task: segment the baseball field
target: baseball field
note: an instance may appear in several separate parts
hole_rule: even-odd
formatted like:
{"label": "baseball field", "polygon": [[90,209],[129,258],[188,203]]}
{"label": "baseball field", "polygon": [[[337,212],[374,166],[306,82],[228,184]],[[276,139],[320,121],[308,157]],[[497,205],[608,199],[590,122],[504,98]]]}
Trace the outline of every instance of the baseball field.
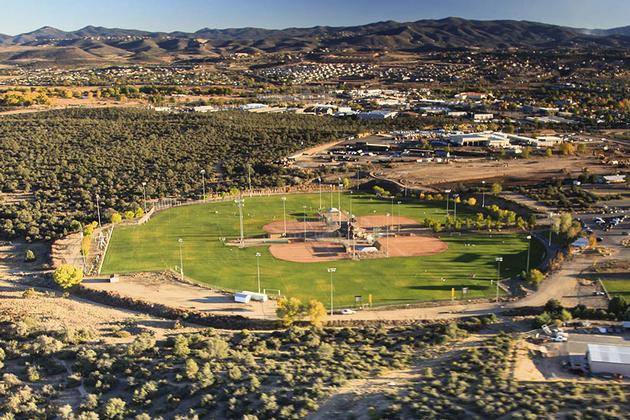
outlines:
{"label": "baseball field", "polygon": [[[250,239],[284,231],[284,213],[287,221],[287,232],[296,235],[306,227],[306,231],[326,230],[317,217],[319,207],[337,207],[356,216],[362,225],[378,233],[388,232],[391,236],[382,240],[382,258],[350,259],[336,243],[314,242],[284,244],[282,239],[274,243],[242,248],[226,245],[240,236],[238,205],[234,201],[216,202],[178,207],[160,212],[147,223],[140,226],[120,226],[115,229],[103,266],[103,273],[117,273],[179,269],[181,256],[186,277],[205,284],[229,290],[257,290],[257,259],[259,264],[262,289],[279,289],[282,294],[306,299],[315,298],[328,305],[330,301],[330,274],[328,269],[333,267],[334,303],[336,307],[353,305],[358,295],[365,304],[371,293],[375,305],[407,303],[451,298],[452,288],[456,290],[455,297],[468,299],[494,295],[496,290],[490,281],[497,278],[496,257],[502,257],[501,276],[507,277],[525,270],[528,245],[525,233],[491,233],[435,234],[421,229],[405,238],[394,238],[393,233],[399,227],[408,228],[410,223],[428,218],[443,221],[446,215],[445,201],[389,200],[363,194],[316,194],[287,194],[284,203],[281,196],[244,197],[243,216],[244,236]],[[538,265],[544,251],[537,241],[531,241],[531,267]],[[473,217],[479,209],[458,205],[457,218]]]}

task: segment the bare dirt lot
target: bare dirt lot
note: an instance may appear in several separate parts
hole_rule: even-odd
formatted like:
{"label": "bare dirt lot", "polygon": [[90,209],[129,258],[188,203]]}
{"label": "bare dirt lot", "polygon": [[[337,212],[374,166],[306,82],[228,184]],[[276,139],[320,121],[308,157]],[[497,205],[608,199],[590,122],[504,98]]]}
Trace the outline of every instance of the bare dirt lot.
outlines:
{"label": "bare dirt lot", "polygon": [[463,161],[454,161],[449,164],[427,163],[413,163],[409,162],[392,164],[390,168],[380,170],[377,175],[399,180],[406,185],[436,185],[447,183],[470,182],[476,180],[483,180],[505,178],[509,181],[550,179],[554,177],[570,174],[579,175],[584,168],[588,168],[590,173],[597,174],[610,172],[610,168],[600,164],[599,160],[595,157],[589,156],[577,156],[571,157],[560,156],[548,158],[538,157],[526,160],[505,160],[495,161],[483,159],[467,159]]}
{"label": "bare dirt lot", "polygon": [[121,324],[128,325],[132,324],[142,329],[150,330],[160,337],[173,332],[173,321],[161,319],[130,311],[119,309],[72,297],[66,298],[57,293],[43,291],[24,293],[28,288],[14,281],[0,280],[0,315],[15,321],[28,317],[47,329],[56,330],[67,328],[87,328],[92,329],[108,342],[116,342],[131,340],[111,333],[121,328]]}
{"label": "bare dirt lot", "polygon": [[274,301],[265,302],[263,306],[260,302],[253,302],[249,304],[242,304],[234,302],[233,294],[220,292],[192,284],[184,283],[173,279],[172,273],[136,273],[120,277],[119,283],[111,283],[106,279],[89,279],[84,281],[83,285],[90,288],[115,292],[125,296],[153,303],[166,305],[176,308],[199,310],[218,315],[240,315],[258,319],[275,318],[275,312],[276,306]]}
{"label": "bare dirt lot", "polygon": [[300,242],[285,244],[277,244],[271,245],[269,249],[272,255],[276,258],[287,261],[305,263],[329,261],[349,259],[350,255],[346,251],[344,246],[337,243],[316,241],[318,242]]}

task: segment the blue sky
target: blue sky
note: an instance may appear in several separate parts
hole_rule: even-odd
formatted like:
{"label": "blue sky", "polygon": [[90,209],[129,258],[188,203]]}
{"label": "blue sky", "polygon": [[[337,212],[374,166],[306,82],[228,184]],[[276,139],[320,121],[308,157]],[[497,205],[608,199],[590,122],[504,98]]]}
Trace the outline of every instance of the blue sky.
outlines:
{"label": "blue sky", "polygon": [[304,27],[319,25],[353,25],[385,20],[408,21],[456,16],[473,19],[509,19],[537,21],[577,27],[606,28],[630,25],[630,0],[73,0],[0,0],[0,33],[14,35],[48,25],[65,30],[74,30],[90,25],[164,31],[194,31],[204,27],[218,28],[251,26],[267,28]]}

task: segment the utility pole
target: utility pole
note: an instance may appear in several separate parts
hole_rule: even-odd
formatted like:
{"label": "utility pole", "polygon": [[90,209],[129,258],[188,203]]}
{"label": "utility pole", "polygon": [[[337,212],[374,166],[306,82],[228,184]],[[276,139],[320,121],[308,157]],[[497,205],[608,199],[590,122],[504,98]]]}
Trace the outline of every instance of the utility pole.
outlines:
{"label": "utility pole", "polygon": [[254,255],[256,256],[257,266],[257,277],[258,291],[259,295],[261,293],[261,289],[260,270],[260,266],[259,261],[261,254],[262,253],[258,252]]}
{"label": "utility pole", "polygon": [[180,268],[181,280],[184,281],[184,276],[183,257],[183,253],[182,248],[183,244],[183,240],[184,239],[180,238],[178,240],[179,245],[180,257]]}
{"label": "utility pole", "polygon": [[495,260],[497,263],[497,272],[496,291],[496,301],[498,304],[499,300],[499,292],[500,272],[500,266],[503,259],[502,257],[496,257]]}
{"label": "utility pole", "polygon": [[398,215],[399,220],[398,221],[398,233],[400,234],[401,221],[400,208],[401,201],[397,201]]}
{"label": "utility pole", "polygon": [[142,183],[143,188],[144,206],[144,212],[146,215],[147,209],[147,205],[146,188],[147,182],[145,181],[143,182]]}
{"label": "utility pole", "polygon": [[243,216],[243,212],[244,200],[240,196],[235,202],[237,205],[239,209],[240,232],[240,248],[244,248],[244,237]]}
{"label": "utility pole", "polygon": [[528,246],[527,257],[526,274],[529,274],[530,270],[530,257],[531,243],[532,235],[528,235],[526,238],[528,239]]}
{"label": "utility pole", "polygon": [[98,223],[99,229],[101,226],[101,218],[100,209],[99,194],[96,194],[97,215],[98,219]]}
{"label": "utility pole", "polygon": [[482,208],[485,208],[485,186],[486,182],[484,179],[482,182]]}
{"label": "utility pole", "polygon": [[283,215],[284,233],[284,237],[288,236],[287,235],[287,231],[286,214],[286,197],[282,197],[281,199],[283,203]]}
{"label": "utility pole", "polygon": [[202,189],[203,193],[202,200],[203,201],[205,202],[206,198],[205,179],[206,170],[204,169],[203,168],[200,172],[202,176]]}
{"label": "utility pole", "polygon": [[337,271],[335,267],[331,267],[326,270],[330,273],[330,316],[333,316],[334,310],[334,298],[333,277],[333,273]]}
{"label": "utility pole", "polygon": [[334,200],[333,196],[334,188],[334,184],[331,184],[330,189],[330,208],[332,209],[334,206]]}

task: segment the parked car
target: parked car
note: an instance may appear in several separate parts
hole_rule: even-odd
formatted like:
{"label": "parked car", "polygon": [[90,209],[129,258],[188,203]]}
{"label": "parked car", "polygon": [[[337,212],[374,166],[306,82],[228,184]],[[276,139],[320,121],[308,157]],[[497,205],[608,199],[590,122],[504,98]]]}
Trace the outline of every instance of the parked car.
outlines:
{"label": "parked car", "polygon": [[345,308],[347,309],[343,309],[339,312],[343,315],[349,315],[354,314],[357,312],[351,309]]}

